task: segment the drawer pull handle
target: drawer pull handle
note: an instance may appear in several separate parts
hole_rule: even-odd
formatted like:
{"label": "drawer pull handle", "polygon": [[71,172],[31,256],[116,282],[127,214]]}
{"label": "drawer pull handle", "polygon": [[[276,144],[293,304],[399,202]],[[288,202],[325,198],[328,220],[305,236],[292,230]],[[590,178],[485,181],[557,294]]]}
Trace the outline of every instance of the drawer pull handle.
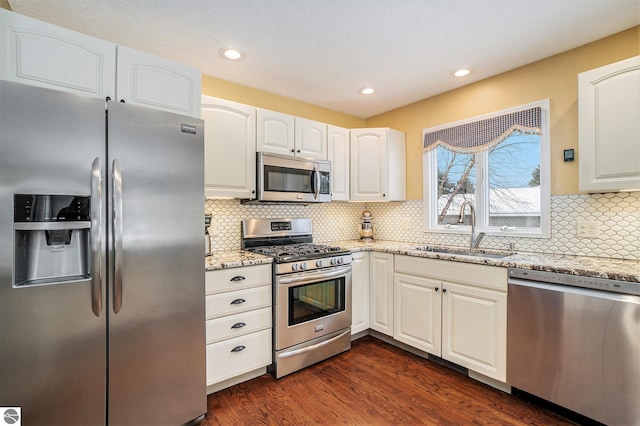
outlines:
{"label": "drawer pull handle", "polygon": [[230,281],[234,282],[241,281],[245,280],[246,278],[243,276],[235,276],[231,278]]}
{"label": "drawer pull handle", "polygon": [[236,299],[231,302],[232,305],[238,305],[244,303],[245,303],[245,299],[239,298],[240,299]]}
{"label": "drawer pull handle", "polygon": [[240,352],[247,348],[246,347],[242,345],[240,345],[235,347],[230,351],[233,352]]}
{"label": "drawer pull handle", "polygon": [[240,323],[237,323],[231,326],[232,329],[238,329],[242,328],[247,325],[246,324],[242,322],[238,322]]}

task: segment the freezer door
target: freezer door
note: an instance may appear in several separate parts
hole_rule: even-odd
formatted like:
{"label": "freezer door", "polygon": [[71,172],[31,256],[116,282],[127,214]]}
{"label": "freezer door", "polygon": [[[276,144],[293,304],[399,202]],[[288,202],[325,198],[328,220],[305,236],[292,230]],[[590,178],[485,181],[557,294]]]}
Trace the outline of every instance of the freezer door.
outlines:
{"label": "freezer door", "polygon": [[[93,180],[97,193],[92,195],[92,177],[99,179],[104,152],[105,116],[104,101],[0,80],[0,407],[20,406],[24,424],[103,424],[105,419],[106,315],[100,304],[104,297],[93,284],[100,274],[102,252],[91,254],[89,246],[99,247],[100,226],[95,221],[101,216],[94,211],[90,221],[65,222],[60,214],[62,201],[68,200],[78,208],[89,199],[93,209],[100,207],[99,180]],[[43,196],[29,198],[26,194]],[[92,172],[92,163],[98,168]]]}
{"label": "freezer door", "polygon": [[120,103],[108,103],[108,140],[110,199],[114,201],[109,213],[110,237],[114,249],[109,258],[111,274],[109,285],[109,397],[108,420],[109,424],[181,424],[206,413],[204,280],[203,237],[204,192],[203,127],[201,120]]}

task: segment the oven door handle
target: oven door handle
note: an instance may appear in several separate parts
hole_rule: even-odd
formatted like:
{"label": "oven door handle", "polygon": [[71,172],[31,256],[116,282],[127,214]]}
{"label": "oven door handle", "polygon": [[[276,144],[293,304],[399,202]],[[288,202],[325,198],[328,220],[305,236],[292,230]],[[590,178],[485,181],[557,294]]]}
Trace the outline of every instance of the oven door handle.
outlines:
{"label": "oven door handle", "polygon": [[329,344],[343,337],[347,334],[351,334],[351,330],[349,327],[347,330],[340,334],[331,338],[331,339],[322,342],[306,347],[289,351],[283,352],[277,355],[278,358],[286,358],[310,352]]}
{"label": "oven door handle", "polygon": [[314,282],[341,276],[352,271],[351,264],[346,266],[332,268],[328,271],[308,273],[297,274],[293,274],[286,276],[277,277],[277,283],[280,285],[289,285],[293,284],[298,285]]}

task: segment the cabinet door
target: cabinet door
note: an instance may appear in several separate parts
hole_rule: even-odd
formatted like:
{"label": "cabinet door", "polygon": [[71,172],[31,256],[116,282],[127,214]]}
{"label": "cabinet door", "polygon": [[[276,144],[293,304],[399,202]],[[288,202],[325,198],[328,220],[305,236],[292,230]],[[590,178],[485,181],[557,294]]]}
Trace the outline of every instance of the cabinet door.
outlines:
{"label": "cabinet door", "polygon": [[369,323],[369,252],[358,252],[353,253],[352,274],[352,324],[351,333],[354,334],[369,329]]}
{"label": "cabinet door", "polygon": [[159,57],[118,45],[117,52],[117,97],[118,101],[124,100],[125,102],[200,118],[201,76],[200,70]]}
{"label": "cabinet door", "polygon": [[444,282],[442,298],[442,357],[450,361],[497,380],[506,382],[506,293],[471,287],[452,283]]}
{"label": "cabinet door", "polygon": [[256,111],[254,107],[207,96],[202,96],[202,111],[201,115],[204,122],[205,136],[205,197],[255,198],[256,190],[256,153],[255,149],[256,137]]}
{"label": "cabinet door", "polygon": [[115,98],[115,81],[116,45],[112,43],[79,33],[31,18],[0,8],[0,79],[11,81],[84,95]]}
{"label": "cabinet door", "polygon": [[327,160],[327,124],[302,118],[295,117],[295,155],[303,158]]}
{"label": "cabinet door", "polygon": [[350,145],[351,155],[351,175],[350,196],[352,201],[378,201],[385,200],[387,189],[387,179],[388,171],[386,158],[387,144],[387,134],[386,129],[357,129],[351,131]]}
{"label": "cabinet door", "polygon": [[441,282],[422,277],[396,273],[394,277],[394,298],[395,302],[394,315],[394,339],[437,356],[441,356]]}
{"label": "cabinet door", "polygon": [[295,151],[295,147],[294,116],[258,108],[257,111],[257,138],[256,151],[262,151],[285,155],[294,155]]}
{"label": "cabinet door", "polygon": [[393,310],[394,306],[393,299],[394,295],[393,288],[394,255],[389,253],[370,252],[370,328],[393,337]]}
{"label": "cabinet door", "polygon": [[579,186],[581,191],[594,192],[629,190],[640,190],[640,55],[623,61],[579,74]]}
{"label": "cabinet door", "polygon": [[329,125],[327,138],[328,142],[328,158],[331,162],[331,197],[332,201],[349,201],[350,169],[350,144],[349,140],[350,136],[349,130],[340,127]]}

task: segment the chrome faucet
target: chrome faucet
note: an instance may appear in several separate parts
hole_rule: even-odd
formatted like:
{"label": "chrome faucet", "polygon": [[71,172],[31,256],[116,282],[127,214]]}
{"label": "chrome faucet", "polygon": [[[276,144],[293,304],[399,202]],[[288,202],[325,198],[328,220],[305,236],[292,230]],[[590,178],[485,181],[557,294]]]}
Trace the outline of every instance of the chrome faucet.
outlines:
{"label": "chrome faucet", "polygon": [[464,217],[465,209],[467,205],[470,207],[471,217],[471,223],[470,246],[470,250],[476,249],[486,233],[480,232],[476,239],[475,234],[475,229],[476,219],[475,210],[474,206],[471,201],[465,201],[461,206],[460,212],[459,214],[458,223],[464,223]]}

